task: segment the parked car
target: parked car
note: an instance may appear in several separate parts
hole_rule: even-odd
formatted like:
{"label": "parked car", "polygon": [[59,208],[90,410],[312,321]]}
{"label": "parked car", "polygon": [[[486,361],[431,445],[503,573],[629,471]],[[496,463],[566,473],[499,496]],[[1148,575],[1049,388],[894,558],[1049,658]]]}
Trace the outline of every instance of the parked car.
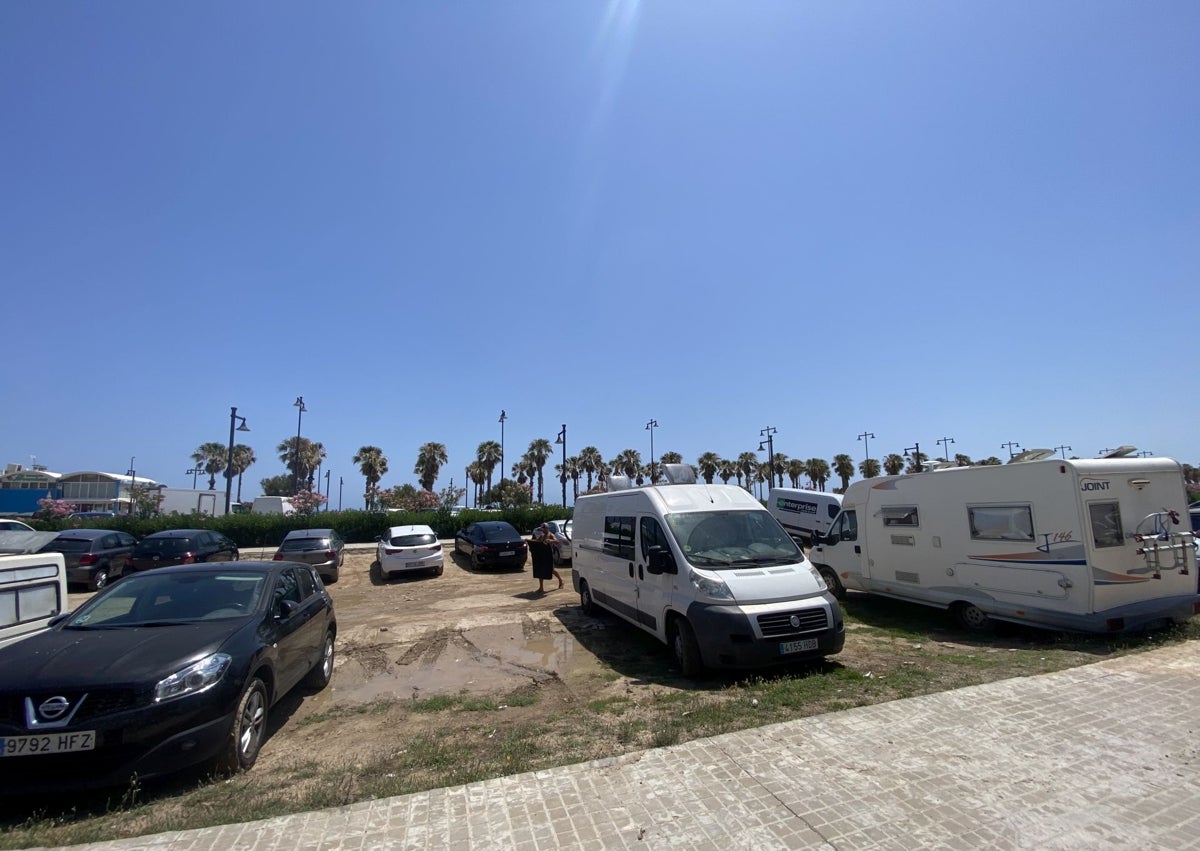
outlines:
{"label": "parked car", "polygon": [[40,552],[56,552],[64,554],[68,583],[87,584],[90,589],[98,590],[122,575],[126,562],[126,556],[131,554],[137,542],[133,536],[123,531],[81,528],[60,532],[56,538],[41,548]]}
{"label": "parked car", "polygon": [[276,561],[284,560],[301,562],[315,566],[325,582],[332,583],[336,582],[345,557],[345,542],[333,529],[306,529],[291,531],[287,533],[273,557]]}
{"label": "parked car", "polygon": [[490,567],[498,567],[523,568],[528,554],[528,544],[510,523],[503,521],[484,521],[470,524],[455,535],[455,551],[469,555],[473,568]]}
{"label": "parked car", "polygon": [[73,613],[61,615],[48,630],[23,640],[22,652],[0,654],[0,740],[5,746],[0,786],[7,791],[31,792],[75,786],[120,786],[199,764],[230,772],[251,768],[267,732],[269,709],[298,684],[323,689],[332,677],[336,623],[332,600],[312,567],[286,562],[237,562],[229,564],[187,565],[134,574],[106,587]]}
{"label": "parked car", "polygon": [[398,574],[415,571],[430,571],[435,576],[442,576],[444,561],[442,546],[432,528],[427,525],[404,525],[390,527],[385,535],[377,538],[377,550],[376,555],[382,577],[386,579]]}
{"label": "parked car", "polygon": [[232,540],[217,532],[209,530],[183,529],[155,532],[141,539],[126,558],[126,571],[138,571],[166,566],[217,561],[236,561],[239,555],[237,546]]}
{"label": "parked car", "polygon": [[545,523],[553,537],[551,545],[553,559],[555,566],[572,561],[571,541],[572,519],[565,520],[552,520]]}
{"label": "parked car", "polygon": [[25,531],[29,532],[36,531],[33,527],[20,521],[11,519],[0,519],[0,531]]}

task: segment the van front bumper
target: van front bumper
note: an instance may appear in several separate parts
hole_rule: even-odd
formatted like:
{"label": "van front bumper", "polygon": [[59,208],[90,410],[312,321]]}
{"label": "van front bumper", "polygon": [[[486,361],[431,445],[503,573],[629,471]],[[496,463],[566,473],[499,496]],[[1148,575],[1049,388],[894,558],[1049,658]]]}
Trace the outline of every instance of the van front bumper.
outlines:
{"label": "van front bumper", "polygon": [[[704,665],[713,668],[758,668],[782,665],[801,660],[820,658],[839,653],[843,648],[846,637],[841,605],[827,592],[819,597],[791,603],[751,606],[721,606],[695,602],[688,608],[687,617],[694,629]],[[764,622],[797,615],[800,625],[781,632],[768,627],[764,633]],[[824,614],[824,625],[815,623],[818,611]]]}

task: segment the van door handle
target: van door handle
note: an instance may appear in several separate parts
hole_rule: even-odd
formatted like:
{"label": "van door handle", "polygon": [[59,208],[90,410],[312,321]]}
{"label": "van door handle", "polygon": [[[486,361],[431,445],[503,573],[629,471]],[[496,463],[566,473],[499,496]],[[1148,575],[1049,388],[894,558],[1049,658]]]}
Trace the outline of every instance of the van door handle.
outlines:
{"label": "van door handle", "polygon": [[645,580],[644,579],[643,565],[639,563],[638,566],[638,577],[639,581]]}
{"label": "van door handle", "polygon": [[634,566],[632,562],[628,564],[629,577],[632,578],[634,577]]}
{"label": "van door handle", "polygon": [[855,553],[857,554],[861,554],[861,549],[860,545],[855,545]]}

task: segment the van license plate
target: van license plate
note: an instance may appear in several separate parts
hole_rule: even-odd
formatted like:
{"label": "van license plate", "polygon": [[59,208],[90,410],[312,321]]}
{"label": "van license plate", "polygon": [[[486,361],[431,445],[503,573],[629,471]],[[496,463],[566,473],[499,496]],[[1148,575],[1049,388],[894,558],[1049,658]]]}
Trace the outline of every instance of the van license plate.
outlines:
{"label": "van license plate", "polygon": [[72,733],[0,737],[0,756],[6,757],[71,752],[87,751],[95,749],[95,731],[79,731]]}
{"label": "van license plate", "polygon": [[510,550],[508,551],[503,551],[498,554],[502,557],[506,557],[515,555],[515,551]]}
{"label": "van license plate", "polygon": [[819,643],[817,639],[805,639],[796,641],[786,642],[780,644],[780,654],[787,654],[814,650],[818,649]]}

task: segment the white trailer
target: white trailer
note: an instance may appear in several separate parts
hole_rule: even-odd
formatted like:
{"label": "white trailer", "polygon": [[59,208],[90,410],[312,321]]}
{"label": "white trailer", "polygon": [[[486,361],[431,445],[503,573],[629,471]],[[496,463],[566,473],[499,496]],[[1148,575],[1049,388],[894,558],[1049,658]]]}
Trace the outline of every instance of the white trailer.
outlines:
{"label": "white trailer", "polygon": [[843,510],[809,555],[837,597],[852,589],[950,609],[967,629],[983,629],[996,620],[1087,632],[1123,632],[1186,621],[1200,608],[1194,536],[1190,529],[1181,465],[1167,458],[1050,459],[1050,450],[1034,450],[1005,465],[944,468],[912,475],[880,477],[852,483],[843,497]]}
{"label": "white trailer", "polygon": [[158,509],[161,514],[179,514],[183,515],[197,513],[216,517],[225,515],[224,491],[164,487],[158,489],[159,499]]}

